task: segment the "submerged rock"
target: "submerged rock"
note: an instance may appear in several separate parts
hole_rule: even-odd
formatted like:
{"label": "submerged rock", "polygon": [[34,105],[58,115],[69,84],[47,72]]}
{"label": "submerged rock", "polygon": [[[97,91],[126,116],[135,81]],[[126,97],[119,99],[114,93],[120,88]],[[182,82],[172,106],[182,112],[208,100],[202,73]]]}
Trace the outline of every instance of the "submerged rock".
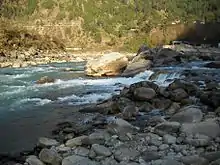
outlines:
{"label": "submerged rock", "polygon": [[51,83],[55,82],[55,79],[51,78],[47,76],[43,76],[45,77],[41,77],[38,81],[37,79],[36,83],[39,84]]}

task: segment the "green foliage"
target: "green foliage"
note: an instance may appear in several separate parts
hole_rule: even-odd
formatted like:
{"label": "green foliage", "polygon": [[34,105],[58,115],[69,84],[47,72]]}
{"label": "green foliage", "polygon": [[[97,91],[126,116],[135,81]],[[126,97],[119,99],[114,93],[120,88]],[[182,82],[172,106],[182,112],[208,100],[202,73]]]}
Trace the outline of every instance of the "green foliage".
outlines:
{"label": "green foliage", "polygon": [[[4,17],[21,19],[26,17],[30,18],[37,18],[38,12],[42,9],[48,9],[48,13],[56,8],[57,15],[53,17],[49,14],[47,19],[52,21],[74,20],[80,17],[84,20],[83,28],[86,33],[93,37],[94,41],[98,43],[102,42],[102,32],[104,32],[114,39],[121,38],[126,38],[125,47],[129,50],[135,51],[138,46],[144,42],[148,42],[148,45],[152,44],[150,39],[146,39],[153,28],[158,27],[164,28],[169,24],[175,21],[179,21],[182,23],[189,23],[198,20],[209,22],[213,22],[220,19],[220,0],[146,0],[16,0],[18,1],[3,0],[0,4],[0,16]],[[135,29],[137,34],[130,36],[130,32]],[[165,37],[164,42],[165,43],[170,42]]]}
{"label": "green foliage", "polygon": [[48,9],[52,9],[55,5],[56,4],[54,0],[44,0],[42,4],[42,7]]}
{"label": "green foliage", "polygon": [[26,12],[28,15],[33,14],[35,10],[37,7],[37,0],[28,0],[28,4],[27,7]]}

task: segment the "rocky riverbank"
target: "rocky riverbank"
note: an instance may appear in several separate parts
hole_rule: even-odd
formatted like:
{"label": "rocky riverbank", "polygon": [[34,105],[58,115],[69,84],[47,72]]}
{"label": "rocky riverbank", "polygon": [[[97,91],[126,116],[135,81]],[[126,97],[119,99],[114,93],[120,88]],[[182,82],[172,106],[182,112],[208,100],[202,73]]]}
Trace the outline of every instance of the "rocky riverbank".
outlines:
{"label": "rocky riverbank", "polygon": [[[176,80],[167,87],[159,86],[153,82],[145,81],[136,83],[124,88],[119,95],[114,96],[110,99],[98,104],[90,105],[79,109],[61,123],[58,123],[56,128],[52,130],[53,140],[46,137],[40,137],[34,150],[15,155],[0,155],[0,164],[7,165],[61,165],[124,165],[214,165],[219,164],[220,160],[220,93],[219,78],[208,73],[203,74],[201,70],[197,72],[191,72],[190,70],[184,73],[185,77]],[[127,60],[130,61],[124,69],[122,75],[131,63],[136,67],[141,65],[136,65],[139,60],[151,62],[151,67],[168,66],[176,64],[187,65],[189,61],[216,61],[214,62],[207,62],[204,67],[218,68],[219,55],[215,54],[196,55],[184,54],[180,52],[169,49],[161,49],[155,54],[151,54],[155,49],[144,49],[133,58]],[[135,69],[126,73],[137,74]],[[142,65],[141,69],[145,68]]]}
{"label": "rocky riverbank", "polygon": [[184,45],[179,47],[170,45],[164,46],[163,47],[149,48],[145,45],[142,45],[135,56],[125,56],[121,54],[117,53],[110,53],[95,59],[89,60],[86,66],[85,73],[90,76],[127,76],[125,77],[133,76],[148,69],[155,67],[168,66],[180,64],[186,64],[192,61],[216,61],[207,65],[207,67],[214,68],[219,68],[220,54],[219,49],[213,48],[206,49],[198,47],[189,47],[189,45]]}
{"label": "rocky riverbank", "polygon": [[160,87],[153,83],[145,81],[133,84],[129,87],[122,90],[120,94],[105,102],[100,104],[80,109],[78,113],[73,114],[74,120],[68,120],[58,124],[56,129],[53,131],[54,139],[40,138],[36,147],[32,152],[26,153],[22,156],[10,158],[2,156],[1,164],[14,164],[16,163],[32,165],[42,165],[46,164],[57,165],[71,165],[75,164],[84,165],[126,165],[124,164],[141,165],[214,165],[219,164],[220,158],[220,134],[219,115],[220,97],[219,84],[211,89],[207,83],[207,87],[201,88],[192,83],[182,80],[176,80],[167,87]]}

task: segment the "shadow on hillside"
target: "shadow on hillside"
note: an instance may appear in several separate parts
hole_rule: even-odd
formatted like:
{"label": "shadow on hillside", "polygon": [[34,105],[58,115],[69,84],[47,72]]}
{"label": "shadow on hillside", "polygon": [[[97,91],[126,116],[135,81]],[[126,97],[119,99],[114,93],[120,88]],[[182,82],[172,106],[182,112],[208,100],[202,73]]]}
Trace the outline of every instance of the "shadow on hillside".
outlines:
{"label": "shadow on hillside", "polygon": [[196,45],[207,44],[214,47],[217,47],[220,42],[220,22],[210,23],[196,22],[196,23],[189,25],[184,25],[185,27],[183,31],[179,34],[175,40],[180,41],[185,41],[193,45]]}

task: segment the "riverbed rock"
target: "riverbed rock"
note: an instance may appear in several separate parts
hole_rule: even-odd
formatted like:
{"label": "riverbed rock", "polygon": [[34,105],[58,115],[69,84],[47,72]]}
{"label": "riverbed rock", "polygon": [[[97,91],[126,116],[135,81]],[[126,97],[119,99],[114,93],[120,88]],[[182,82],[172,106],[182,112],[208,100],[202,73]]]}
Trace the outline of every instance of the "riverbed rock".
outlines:
{"label": "riverbed rock", "polygon": [[40,137],[38,141],[38,146],[43,147],[47,147],[58,146],[59,144],[59,142],[57,140],[44,137]]}
{"label": "riverbed rock", "polygon": [[56,150],[52,149],[50,149],[44,148],[44,150],[43,148],[39,154],[39,156],[40,160],[44,162],[45,163],[47,163],[53,165],[60,165],[62,159],[59,154],[58,154]]}
{"label": "riverbed rock", "polygon": [[33,155],[29,156],[26,160],[26,162],[30,165],[44,165],[44,163],[35,156]]}
{"label": "riverbed rock", "polygon": [[169,122],[165,121],[165,122],[158,124],[154,129],[155,132],[161,135],[176,133],[178,132],[181,126],[182,125],[178,122]]}
{"label": "riverbed rock", "polygon": [[123,119],[127,119],[128,120],[133,119],[134,116],[135,118],[138,114],[139,110],[136,106],[132,105],[129,105],[124,108],[122,113]]}
{"label": "riverbed rock", "polygon": [[63,159],[62,161],[62,165],[99,165],[99,163],[91,160],[85,157],[80,156],[76,155],[71,155],[73,156],[69,156]]}
{"label": "riverbed rock", "polygon": [[207,165],[208,164],[208,160],[204,159],[206,158],[201,157],[198,155],[194,155],[190,156],[184,156],[179,159],[185,164],[188,165]]}
{"label": "riverbed rock", "polygon": [[137,59],[139,60],[135,59],[139,57],[135,57],[131,62],[130,61],[126,68],[121,75],[122,76],[128,77],[133,76],[141,72],[147,71],[146,70],[151,68],[152,64],[152,61],[144,59]]}
{"label": "riverbed rock", "polygon": [[200,98],[201,102],[214,108],[218,108],[220,105],[220,89],[216,89],[216,90],[209,91],[205,91],[201,93]]}
{"label": "riverbed rock", "polygon": [[220,68],[220,61],[215,61],[213,62],[212,62],[205,64],[205,67],[212,68]]}
{"label": "riverbed rock", "polygon": [[87,62],[85,72],[86,75],[93,76],[112,76],[119,75],[124,69],[127,65],[128,61],[129,60],[125,57],[126,56],[116,52],[111,52],[113,53],[106,54],[97,59],[92,60]]}
{"label": "riverbed rock", "polygon": [[135,88],[134,95],[134,96],[136,100],[145,101],[153,99],[156,95],[156,91],[155,93],[154,89],[150,88],[141,87],[136,89]]}
{"label": "riverbed rock", "polygon": [[178,102],[188,97],[188,95],[184,89],[180,88],[176,89],[171,92],[171,98],[173,101],[177,101]]}
{"label": "riverbed rock", "polygon": [[68,147],[72,147],[79,146],[83,144],[82,141],[89,136],[83,136],[85,135],[81,136],[68,140],[65,145]]}
{"label": "riverbed rock", "polygon": [[176,137],[175,137],[171,135],[167,134],[163,136],[164,143],[167,144],[175,144],[177,140]]}
{"label": "riverbed rock", "polygon": [[199,90],[198,86],[197,86],[193,83],[188,82],[183,80],[177,79],[175,80],[168,86],[168,90],[171,91],[175,90],[181,88],[179,89],[184,89],[187,94],[192,95],[196,96],[194,95],[198,94]]}
{"label": "riverbed rock", "polygon": [[96,155],[101,156],[102,156],[106,157],[111,156],[112,153],[111,152],[109,149],[102,145],[97,144],[93,144],[91,148],[96,154]]}
{"label": "riverbed rock", "polygon": [[38,81],[37,79],[36,83],[39,84],[51,83],[55,82],[55,79],[51,78],[47,76],[43,76],[45,77],[41,77]]}
{"label": "riverbed rock", "polygon": [[192,106],[189,106],[179,109],[179,112],[175,114],[171,117],[170,121],[175,121],[181,123],[189,123],[200,122],[202,120],[203,116],[202,111],[197,107]]}
{"label": "riverbed rock", "polygon": [[114,151],[114,156],[116,160],[120,162],[123,161],[135,160],[140,154],[137,150],[131,148],[123,147],[124,146],[117,148],[115,152]]}
{"label": "riverbed rock", "polygon": [[220,127],[216,120],[207,120],[209,121],[205,121],[197,123],[186,123],[182,124],[181,129],[180,129],[182,133],[184,133],[188,135],[193,135],[200,134],[205,135],[209,137],[214,138],[218,137],[220,134]]}

